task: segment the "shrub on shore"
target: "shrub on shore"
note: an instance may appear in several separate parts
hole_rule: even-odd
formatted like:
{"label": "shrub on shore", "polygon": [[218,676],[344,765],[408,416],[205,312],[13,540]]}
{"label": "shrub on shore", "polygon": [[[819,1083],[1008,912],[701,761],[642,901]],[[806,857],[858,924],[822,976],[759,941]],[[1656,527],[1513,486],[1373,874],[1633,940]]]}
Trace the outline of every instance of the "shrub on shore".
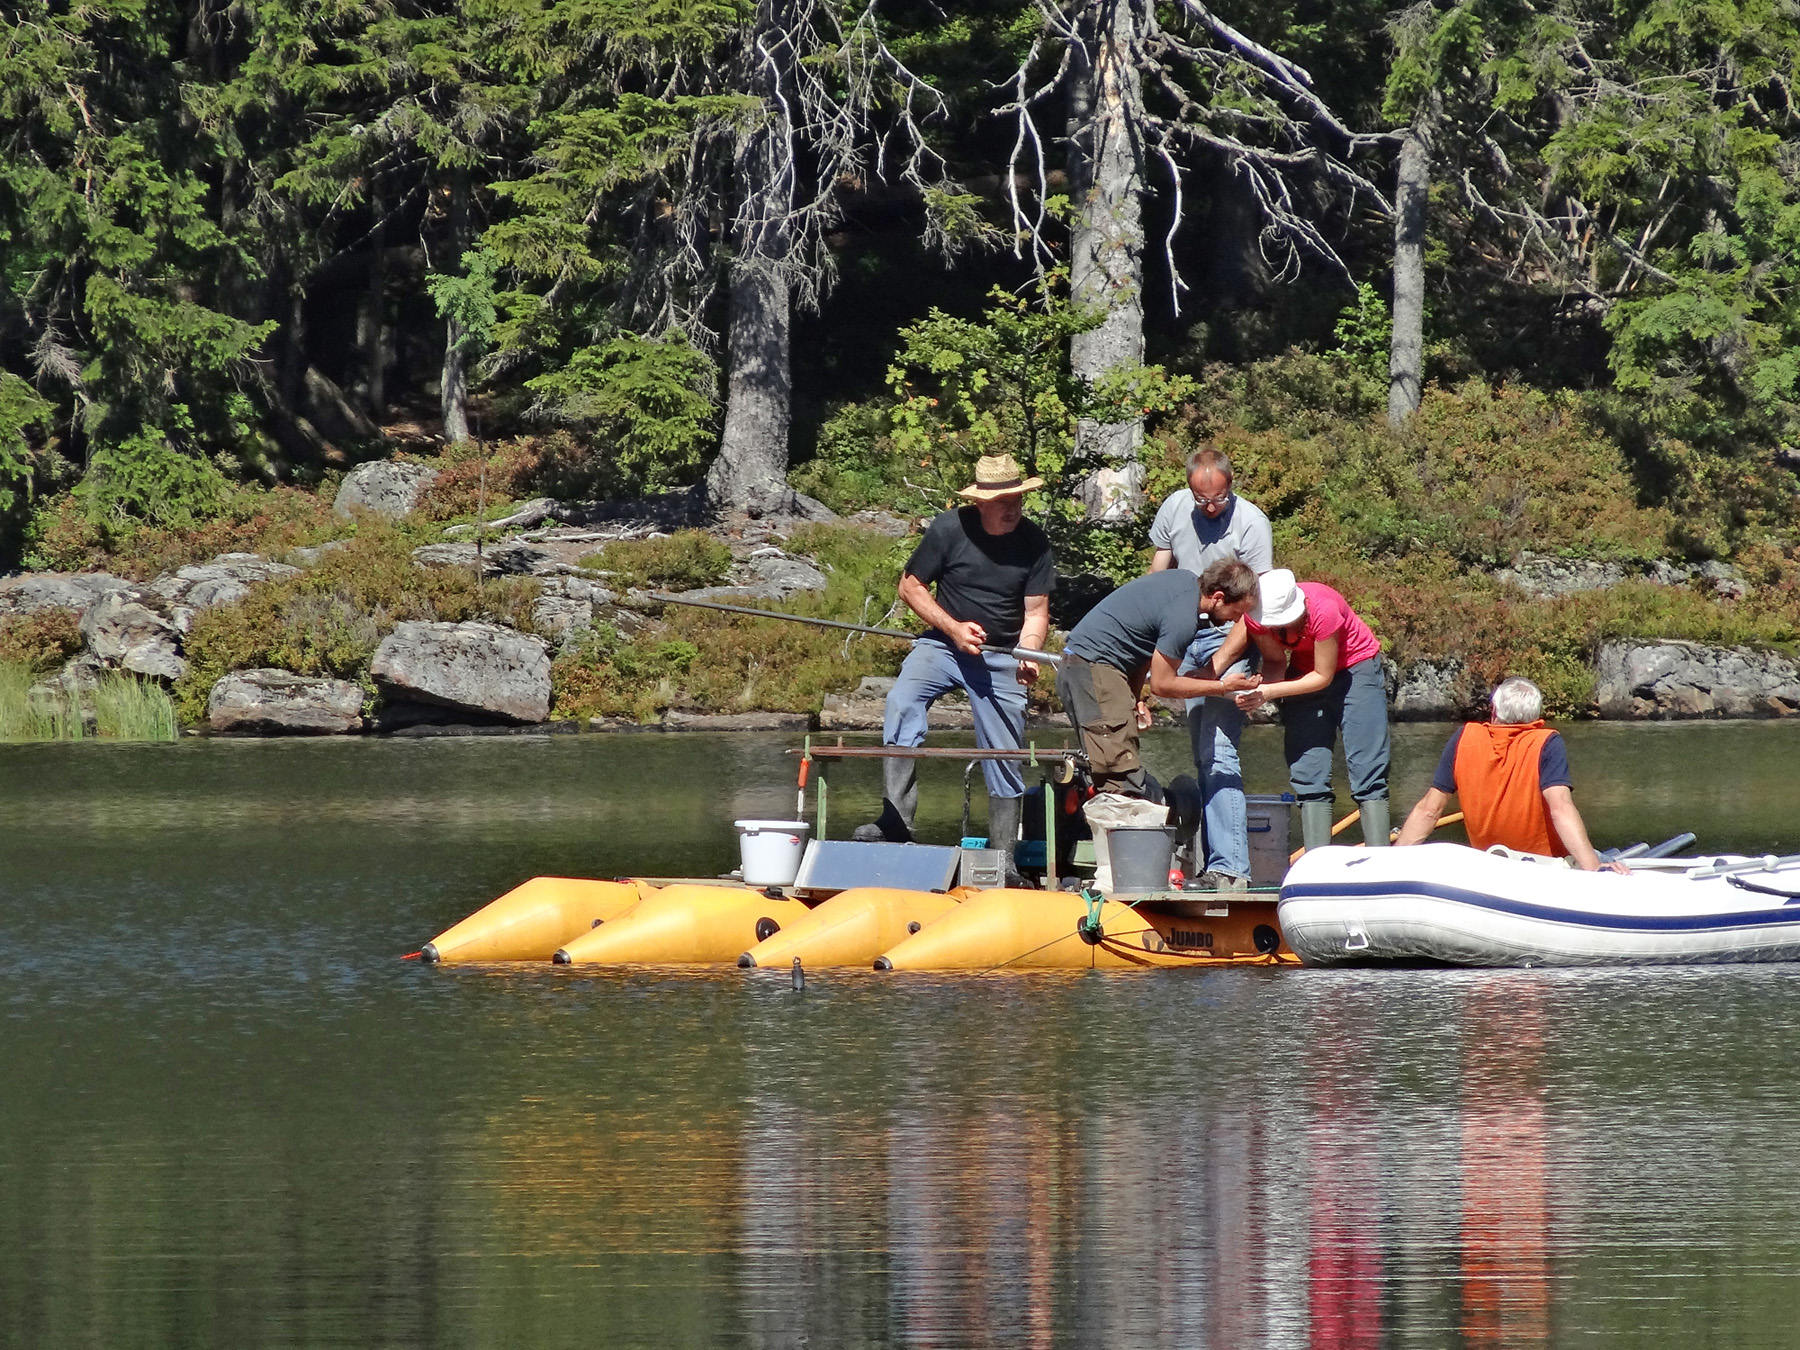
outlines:
{"label": "shrub on shore", "polygon": [[78,617],[72,610],[45,609],[0,620],[0,664],[22,667],[34,675],[40,675],[57,669],[80,652],[83,644]]}

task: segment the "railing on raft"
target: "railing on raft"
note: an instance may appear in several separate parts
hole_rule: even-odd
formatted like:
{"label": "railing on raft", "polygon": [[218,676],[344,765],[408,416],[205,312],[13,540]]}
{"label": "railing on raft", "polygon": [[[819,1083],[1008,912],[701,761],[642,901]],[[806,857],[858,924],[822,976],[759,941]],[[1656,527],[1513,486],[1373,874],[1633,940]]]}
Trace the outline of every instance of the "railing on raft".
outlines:
{"label": "railing on raft", "polygon": [[805,818],[805,797],[811,763],[819,761],[815,792],[815,839],[826,839],[829,797],[826,766],[832,760],[861,759],[948,759],[968,762],[965,772],[965,831],[966,835],[968,774],[976,764],[987,760],[1021,762],[1033,768],[1045,768],[1044,789],[1046,875],[1053,873],[1057,842],[1056,827],[1057,801],[1056,787],[1071,784],[1076,768],[1087,764],[1087,754],[1077,747],[1038,748],[1034,743],[1020,750],[940,747],[902,747],[882,745],[845,745],[840,735],[835,745],[814,745],[809,735],[801,747],[786,752],[800,757],[796,819]]}

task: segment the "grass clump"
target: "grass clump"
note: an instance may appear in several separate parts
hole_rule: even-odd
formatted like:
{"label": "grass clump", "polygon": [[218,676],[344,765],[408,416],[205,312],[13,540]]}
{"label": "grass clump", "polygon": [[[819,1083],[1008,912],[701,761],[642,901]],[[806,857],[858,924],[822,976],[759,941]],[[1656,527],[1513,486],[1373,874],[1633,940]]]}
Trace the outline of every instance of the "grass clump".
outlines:
{"label": "grass clump", "polygon": [[11,660],[0,663],[0,741],[11,742],[80,739],[83,733],[82,719],[68,707],[66,700],[33,696],[31,692],[39,674],[26,664]]}
{"label": "grass clump", "polygon": [[680,591],[716,585],[725,579],[733,559],[728,546],[701,530],[687,530],[659,538],[611,541],[597,553],[582,560],[582,567],[605,573],[618,589],[650,588]]}
{"label": "grass clump", "polygon": [[529,630],[529,611],[541,588],[535,579],[520,576],[478,581],[471,568],[421,568],[412,559],[413,538],[396,526],[367,521],[345,547],[325,553],[317,566],[298,575],[255,587],[244,599],[197,614],[185,644],[189,670],[175,687],[178,712],[185,723],[201,721],[212,685],[229,671],[266,667],[360,681],[372,690],[366,669],[377,645],[399,622],[493,620]]}
{"label": "grass clump", "polygon": [[9,660],[0,662],[0,741],[48,741],[85,739],[91,733],[106,739],[138,741],[174,741],[180,732],[171,696],[158,682],[121,671],[105,671],[93,693],[91,710],[84,711],[61,686],[41,684],[29,664]]}
{"label": "grass clump", "polygon": [[155,680],[141,679],[127,672],[109,672],[101,678],[93,697],[97,733],[103,738],[138,741],[175,741],[179,734],[179,726],[174,704],[168,692]]}

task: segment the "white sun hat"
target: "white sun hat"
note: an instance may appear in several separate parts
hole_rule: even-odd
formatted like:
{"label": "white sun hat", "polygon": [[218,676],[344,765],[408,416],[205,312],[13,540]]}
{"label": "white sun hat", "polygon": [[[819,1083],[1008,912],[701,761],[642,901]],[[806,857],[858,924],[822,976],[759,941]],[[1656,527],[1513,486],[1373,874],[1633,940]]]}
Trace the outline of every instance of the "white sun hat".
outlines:
{"label": "white sun hat", "polygon": [[1275,569],[1261,575],[1258,580],[1258,600],[1250,616],[1256,623],[1267,628],[1280,628],[1295,622],[1305,615],[1305,598],[1291,570]]}

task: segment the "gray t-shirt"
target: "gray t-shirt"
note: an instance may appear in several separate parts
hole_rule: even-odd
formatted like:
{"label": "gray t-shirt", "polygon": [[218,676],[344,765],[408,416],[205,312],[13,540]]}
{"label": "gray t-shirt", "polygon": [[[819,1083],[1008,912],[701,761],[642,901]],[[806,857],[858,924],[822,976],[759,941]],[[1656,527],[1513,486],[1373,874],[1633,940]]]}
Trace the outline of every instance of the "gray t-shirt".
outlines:
{"label": "gray t-shirt", "polygon": [[1199,626],[1200,581],[1195,573],[1177,568],[1145,575],[1113,591],[1087,614],[1071,633],[1064,649],[1087,660],[1111,666],[1129,675],[1150,660],[1153,651],[1160,651],[1178,666]]}
{"label": "gray t-shirt", "polygon": [[1192,491],[1184,487],[1165,500],[1155,518],[1149,536],[1153,548],[1172,551],[1175,566],[1198,575],[1214,562],[1236,556],[1260,576],[1273,568],[1271,527],[1265,514],[1255,505],[1234,493],[1228,508],[1215,519],[1209,519],[1196,505]]}

